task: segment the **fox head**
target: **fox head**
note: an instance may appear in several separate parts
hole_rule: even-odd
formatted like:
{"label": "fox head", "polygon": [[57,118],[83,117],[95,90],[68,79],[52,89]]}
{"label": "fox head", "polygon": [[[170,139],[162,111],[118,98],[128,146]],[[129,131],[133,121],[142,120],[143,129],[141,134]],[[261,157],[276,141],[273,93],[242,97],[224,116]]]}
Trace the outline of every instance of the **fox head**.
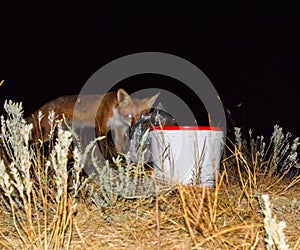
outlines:
{"label": "fox head", "polygon": [[[130,127],[132,127],[140,118],[142,116],[150,111],[154,103],[159,95],[159,93],[149,98],[140,99],[136,98],[131,98],[127,92],[123,89],[119,89],[117,93],[115,93],[115,105],[112,111],[112,115],[107,124],[111,131],[115,146],[118,152],[122,152],[126,149],[129,137],[129,133]],[[103,112],[99,112],[100,116],[105,114]],[[98,129],[98,127],[95,128]]]}
{"label": "fox head", "polygon": [[158,93],[150,98],[139,99],[137,98],[131,98],[127,92],[123,89],[119,89],[117,93],[117,100],[118,104],[116,109],[118,113],[116,116],[121,120],[123,124],[129,127],[135,124],[140,118],[142,116],[145,114],[149,113],[150,110],[158,97],[160,93]]}

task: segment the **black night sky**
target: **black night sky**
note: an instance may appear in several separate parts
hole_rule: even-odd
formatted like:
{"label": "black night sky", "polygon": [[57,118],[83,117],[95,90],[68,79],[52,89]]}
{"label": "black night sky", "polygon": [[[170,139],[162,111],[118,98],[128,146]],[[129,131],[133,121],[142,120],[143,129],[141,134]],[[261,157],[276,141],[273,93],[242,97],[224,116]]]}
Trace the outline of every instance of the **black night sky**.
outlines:
{"label": "black night sky", "polygon": [[[2,107],[5,100],[22,101],[27,116],[45,102],[63,95],[78,94],[84,84],[93,73],[107,63],[122,56],[134,53],[150,51],[170,53],[182,57],[199,67],[212,82],[222,100],[225,109],[229,110],[236,125],[248,129],[252,128],[256,134],[270,134],[275,124],[282,126],[285,132],[289,131],[295,136],[300,136],[299,102],[300,64],[300,17],[267,15],[204,16],[200,14],[181,15],[138,13],[133,15],[123,14],[113,14],[113,12],[102,10],[97,13],[51,12],[51,14],[40,13],[33,15],[23,14],[8,15],[1,21],[0,58],[0,80],[5,79],[4,83],[0,88],[0,99]],[[160,87],[173,90],[192,102],[187,92],[181,90],[172,80],[156,76],[124,80],[124,86],[129,92],[137,88],[150,87]]]}

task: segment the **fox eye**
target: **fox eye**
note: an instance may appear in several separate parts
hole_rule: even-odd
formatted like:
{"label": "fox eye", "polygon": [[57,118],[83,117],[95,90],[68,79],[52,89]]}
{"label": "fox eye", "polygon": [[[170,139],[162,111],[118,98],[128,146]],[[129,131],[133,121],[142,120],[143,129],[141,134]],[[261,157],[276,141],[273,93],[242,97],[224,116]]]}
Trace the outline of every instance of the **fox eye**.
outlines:
{"label": "fox eye", "polygon": [[130,113],[126,115],[128,116],[127,117],[130,119],[134,118],[132,117],[134,116]]}

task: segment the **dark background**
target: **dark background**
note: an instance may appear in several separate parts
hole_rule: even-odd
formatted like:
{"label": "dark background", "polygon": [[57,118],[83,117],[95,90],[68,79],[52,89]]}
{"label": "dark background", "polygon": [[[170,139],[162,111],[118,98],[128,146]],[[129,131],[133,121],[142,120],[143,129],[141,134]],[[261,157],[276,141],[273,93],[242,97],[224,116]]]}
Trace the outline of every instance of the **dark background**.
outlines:
{"label": "dark background", "polygon": [[[4,85],[0,87],[0,102],[2,107],[5,100],[22,101],[26,117],[45,102],[63,95],[80,93],[81,88],[92,74],[104,65],[117,58],[133,53],[149,51],[170,53],[182,57],[199,67],[212,82],[222,100],[225,109],[230,111],[229,124],[233,119],[235,126],[242,126],[245,131],[252,128],[256,134],[270,134],[275,124],[282,126],[285,132],[290,131],[295,137],[300,135],[299,103],[300,61],[300,17],[285,15],[223,15],[183,14],[179,15],[136,12],[133,14],[119,13],[104,9],[92,12],[60,12],[54,11],[49,13],[37,12],[33,14],[24,12],[2,16],[0,47],[0,80],[5,79]],[[192,105],[194,101],[186,91],[176,85],[172,79],[156,76],[142,76],[134,79],[124,79],[124,84],[129,92],[139,88],[157,86],[175,91]]]}

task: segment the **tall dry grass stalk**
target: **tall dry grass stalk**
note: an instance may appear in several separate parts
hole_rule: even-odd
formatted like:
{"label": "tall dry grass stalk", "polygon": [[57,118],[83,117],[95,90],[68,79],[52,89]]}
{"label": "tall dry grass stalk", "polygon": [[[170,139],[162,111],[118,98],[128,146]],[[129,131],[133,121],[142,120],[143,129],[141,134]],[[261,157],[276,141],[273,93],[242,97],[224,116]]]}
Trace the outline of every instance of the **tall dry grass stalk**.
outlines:
{"label": "tall dry grass stalk", "polygon": [[266,242],[266,246],[268,250],[278,249],[282,250],[286,250],[290,249],[286,242],[286,238],[284,233],[283,230],[286,226],[286,223],[283,221],[277,222],[275,217],[272,216],[272,213],[270,205],[269,196],[267,195],[262,195],[261,200],[262,200],[264,205],[263,210],[262,208],[265,217],[264,220],[264,225],[266,232],[266,236],[265,240]]}

